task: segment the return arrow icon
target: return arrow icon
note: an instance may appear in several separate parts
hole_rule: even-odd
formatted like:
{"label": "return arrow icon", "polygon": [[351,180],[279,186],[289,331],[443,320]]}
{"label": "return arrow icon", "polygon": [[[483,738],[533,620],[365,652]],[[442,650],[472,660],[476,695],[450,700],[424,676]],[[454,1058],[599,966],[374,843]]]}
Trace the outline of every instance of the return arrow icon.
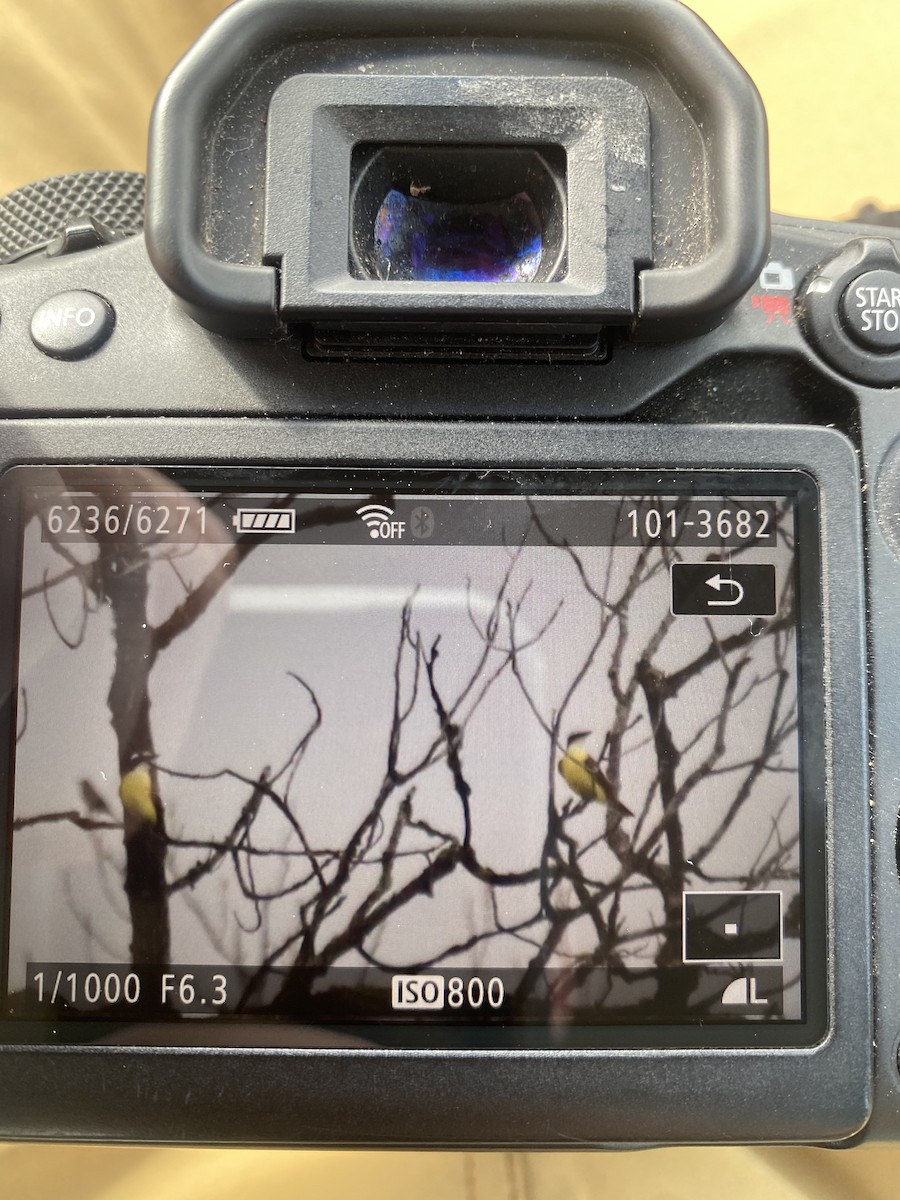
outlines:
{"label": "return arrow icon", "polygon": [[740,583],[733,579],[718,574],[706,580],[707,586],[714,588],[717,592],[721,592],[723,587],[732,589],[731,595],[726,598],[715,600],[711,598],[708,602],[709,607],[719,606],[728,607],[739,605],[744,597],[744,588]]}
{"label": "return arrow icon", "polygon": [[671,565],[672,596],[671,607],[673,615],[708,616],[772,616],[777,612],[776,565],[769,563],[692,563],[676,562]]}

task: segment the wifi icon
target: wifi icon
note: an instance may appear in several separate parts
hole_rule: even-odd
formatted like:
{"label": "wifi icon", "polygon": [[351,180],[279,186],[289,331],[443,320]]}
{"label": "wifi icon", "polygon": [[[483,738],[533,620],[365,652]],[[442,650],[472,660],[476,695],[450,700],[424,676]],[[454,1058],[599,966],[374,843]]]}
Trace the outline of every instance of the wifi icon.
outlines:
{"label": "wifi icon", "polygon": [[366,504],[355,510],[369,531],[369,536],[373,539],[386,538],[391,539],[394,535],[394,526],[392,525],[393,509],[385,505],[373,504]]}

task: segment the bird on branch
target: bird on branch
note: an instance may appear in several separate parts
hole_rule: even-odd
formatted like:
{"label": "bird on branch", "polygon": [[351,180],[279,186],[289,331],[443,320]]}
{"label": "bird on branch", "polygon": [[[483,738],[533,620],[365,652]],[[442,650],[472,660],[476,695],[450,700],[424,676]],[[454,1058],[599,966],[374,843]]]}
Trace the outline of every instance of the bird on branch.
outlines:
{"label": "bird on branch", "polygon": [[127,835],[129,827],[133,829],[145,826],[155,827],[159,819],[159,803],[154,794],[154,783],[150,764],[144,760],[137,760],[121,777],[119,788],[119,795],[123,808]]}
{"label": "bird on branch", "polygon": [[632,811],[620,801],[613,786],[597,760],[579,743],[589,736],[590,730],[573,734],[567,739],[566,748],[558,764],[558,771],[575,795],[586,801],[594,800],[606,806],[621,817],[633,817]]}

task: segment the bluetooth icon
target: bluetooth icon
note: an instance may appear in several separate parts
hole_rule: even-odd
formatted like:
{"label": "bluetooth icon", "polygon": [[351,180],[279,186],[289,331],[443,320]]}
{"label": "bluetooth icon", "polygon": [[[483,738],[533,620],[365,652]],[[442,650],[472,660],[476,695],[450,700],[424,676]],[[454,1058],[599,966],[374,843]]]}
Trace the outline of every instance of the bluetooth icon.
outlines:
{"label": "bluetooth icon", "polygon": [[419,506],[412,510],[410,526],[413,536],[418,539],[427,539],[431,537],[434,531],[435,521],[433,512],[429,507]]}

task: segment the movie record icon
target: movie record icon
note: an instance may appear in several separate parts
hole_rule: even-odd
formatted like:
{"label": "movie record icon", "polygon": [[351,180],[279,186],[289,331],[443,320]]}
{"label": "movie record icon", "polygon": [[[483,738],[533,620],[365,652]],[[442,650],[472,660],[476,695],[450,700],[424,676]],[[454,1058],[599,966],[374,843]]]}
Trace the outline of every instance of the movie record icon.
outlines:
{"label": "movie record icon", "polygon": [[776,569],[773,564],[704,563],[700,564],[674,563],[671,569],[672,593],[672,611],[674,615],[715,615],[774,616],[777,610]]}

